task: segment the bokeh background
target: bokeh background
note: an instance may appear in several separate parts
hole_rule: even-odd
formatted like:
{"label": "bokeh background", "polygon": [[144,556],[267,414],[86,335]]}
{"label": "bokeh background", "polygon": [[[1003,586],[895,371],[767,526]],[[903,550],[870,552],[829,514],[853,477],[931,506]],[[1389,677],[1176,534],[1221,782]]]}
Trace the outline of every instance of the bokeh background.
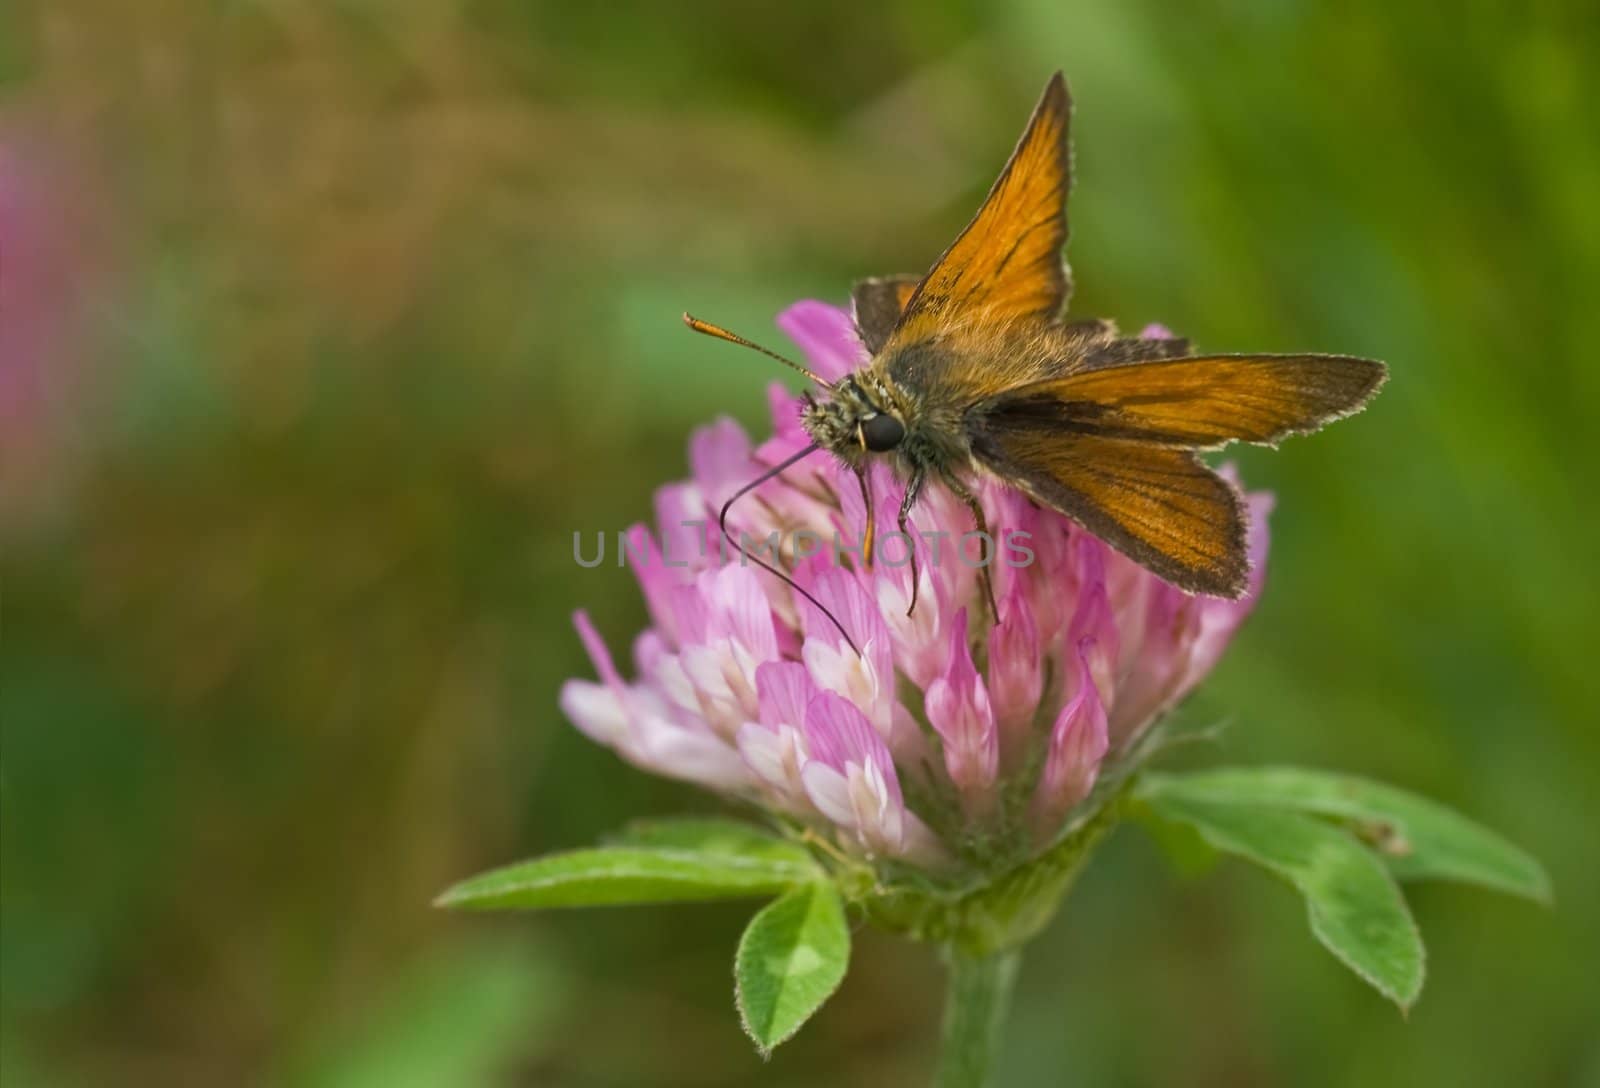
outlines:
{"label": "bokeh background", "polygon": [[1240,453],[1249,481],[1280,493],[1268,595],[1200,703],[1232,724],[1211,760],[1299,761],[1376,775],[1460,806],[1538,853],[1555,877],[1554,910],[1449,885],[1412,890],[1432,969],[1424,998],[1406,1021],[1313,943],[1292,893],[1242,866],[1185,878],[1132,828],[1113,839],[1026,963],[1003,1071],[1005,1085],[1568,1085],[1600,1081],[1599,671],[1596,653],[1596,305],[1600,292],[1600,48],[1592,5],[940,0],[577,4],[540,0],[11,1],[0,7],[0,864],[0,1057],[5,1085],[921,1085],[930,1070],[941,974],[924,950],[863,932],[846,987],[803,1034],[764,1065],[741,1036],[731,1005],[731,956],[746,904],[501,918],[444,916],[427,903],[447,883],[491,864],[583,842],[634,817],[715,810],[708,798],[628,769],[559,719],[557,685],[588,670],[567,618],[582,604],[618,644],[644,619],[630,574],[574,567],[570,535],[645,517],[652,488],[683,472],[688,429],[723,412],[760,427],[774,366],[681,329],[685,307],[782,346],[771,317],[798,297],[842,298],[854,277],[924,268],[976,207],[1050,71],[1067,70],[1078,102],[1073,245],[1077,312],[1167,323],[1215,349],[1335,350],[1389,359],[1394,380],[1367,415],[1277,453]]}

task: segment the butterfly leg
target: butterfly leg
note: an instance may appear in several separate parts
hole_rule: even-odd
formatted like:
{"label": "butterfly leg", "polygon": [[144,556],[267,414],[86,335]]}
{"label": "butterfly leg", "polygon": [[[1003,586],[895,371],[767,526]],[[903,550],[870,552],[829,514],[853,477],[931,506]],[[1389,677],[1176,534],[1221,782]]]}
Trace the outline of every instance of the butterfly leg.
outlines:
{"label": "butterfly leg", "polygon": [[865,525],[863,530],[862,549],[864,565],[869,568],[873,567],[874,557],[875,529],[875,517],[873,497],[870,487],[867,470],[863,469],[856,472],[865,510]]}
{"label": "butterfly leg", "polygon": [[985,514],[980,502],[967,486],[953,472],[943,471],[941,476],[947,488],[965,504],[973,516],[975,526],[985,544],[980,572],[988,608],[995,624],[1000,621],[992,583],[991,568],[994,557],[994,540],[989,531]]}
{"label": "butterfly leg", "polygon": [[908,529],[910,515],[927,476],[921,467],[914,469],[907,484],[905,495],[899,510],[897,523],[900,533],[907,543],[910,562],[911,594],[910,602],[906,615],[912,616],[916,607],[920,582],[920,576],[915,537]]}

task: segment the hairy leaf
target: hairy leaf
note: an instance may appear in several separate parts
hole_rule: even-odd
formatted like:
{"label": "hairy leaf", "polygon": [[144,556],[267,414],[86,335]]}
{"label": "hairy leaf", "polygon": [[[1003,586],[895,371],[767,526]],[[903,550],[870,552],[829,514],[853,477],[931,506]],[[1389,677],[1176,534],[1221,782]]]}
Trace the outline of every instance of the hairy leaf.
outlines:
{"label": "hairy leaf", "polygon": [[832,883],[817,883],[794,889],[754,916],[739,944],[736,959],[737,1001],[745,1030],[765,1055],[790,1037],[830,997],[844,977],[849,957],[850,935],[841,898]]}
{"label": "hairy leaf", "polygon": [[436,905],[465,909],[532,909],[721,899],[774,894],[817,879],[821,870],[806,856],[766,856],[665,847],[619,846],[577,850],[546,856],[480,874],[450,888],[435,901]]}
{"label": "hairy leaf", "polygon": [[1181,775],[1151,775],[1143,783],[1141,792],[1236,804],[1261,805],[1338,819],[1375,849],[1400,879],[1449,879],[1472,883],[1547,903],[1552,895],[1549,878],[1537,860],[1507,840],[1449,808],[1390,786],[1357,777],[1290,767],[1257,768],[1228,768]]}
{"label": "hairy leaf", "polygon": [[1157,789],[1145,798],[1163,818],[1191,824],[1211,846],[1258,863],[1293,884],[1306,899],[1312,930],[1319,940],[1350,968],[1403,1009],[1408,1009],[1420,992],[1424,977],[1424,951],[1421,938],[1397,885],[1377,857],[1344,830],[1301,814],[1263,806],[1224,803]]}

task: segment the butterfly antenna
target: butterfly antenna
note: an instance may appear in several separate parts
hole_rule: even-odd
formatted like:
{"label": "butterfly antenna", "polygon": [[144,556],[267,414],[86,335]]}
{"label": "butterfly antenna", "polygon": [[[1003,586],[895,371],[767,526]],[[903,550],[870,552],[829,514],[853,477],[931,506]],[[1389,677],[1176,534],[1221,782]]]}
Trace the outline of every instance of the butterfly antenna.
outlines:
{"label": "butterfly antenna", "polygon": [[700,320],[685,312],[683,318],[688,327],[697,332],[746,347],[761,353],[795,370],[825,388],[832,389],[832,384],[826,381],[814,372],[800,364],[726,329]]}
{"label": "butterfly antenna", "polygon": [[819,445],[812,444],[777,465],[742,487],[724,503],[720,511],[718,525],[725,539],[733,545],[743,559],[754,563],[784,582],[826,616],[858,657],[862,656],[860,649],[837,617],[812,594],[786,573],[745,550],[743,544],[735,538],[726,522],[731,508],[737,500],[820,449]]}

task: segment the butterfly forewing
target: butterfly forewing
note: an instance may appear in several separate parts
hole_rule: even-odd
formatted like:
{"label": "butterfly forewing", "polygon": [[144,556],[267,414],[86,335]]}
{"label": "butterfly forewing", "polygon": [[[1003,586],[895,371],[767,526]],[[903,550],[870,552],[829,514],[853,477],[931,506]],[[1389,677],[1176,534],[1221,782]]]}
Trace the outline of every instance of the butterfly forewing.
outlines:
{"label": "butterfly forewing", "polygon": [[1117,338],[1113,325],[1110,335],[1092,344],[1072,369],[1077,370],[1121,365],[1127,363],[1184,357],[1192,355],[1192,346],[1187,338],[1172,337],[1156,338],[1131,337]]}
{"label": "butterfly forewing", "polygon": [[1287,435],[1310,432],[1329,421],[1360,409],[1383,382],[1386,368],[1373,360],[1331,355],[1222,355],[1134,362],[1091,369],[1005,391],[977,408],[992,430],[1014,425],[1049,428],[1064,434],[1085,434],[1159,444],[1203,448],[1235,441],[1274,443]]}
{"label": "butterfly forewing", "polygon": [[1050,80],[1021,140],[976,216],[920,283],[909,300],[891,342],[904,346],[977,324],[1003,324],[1029,319],[1047,321],[1059,316],[1069,289],[1062,251],[1067,235],[1065,205],[1070,179],[1069,123],[1070,101],[1063,77],[1058,73]]}

